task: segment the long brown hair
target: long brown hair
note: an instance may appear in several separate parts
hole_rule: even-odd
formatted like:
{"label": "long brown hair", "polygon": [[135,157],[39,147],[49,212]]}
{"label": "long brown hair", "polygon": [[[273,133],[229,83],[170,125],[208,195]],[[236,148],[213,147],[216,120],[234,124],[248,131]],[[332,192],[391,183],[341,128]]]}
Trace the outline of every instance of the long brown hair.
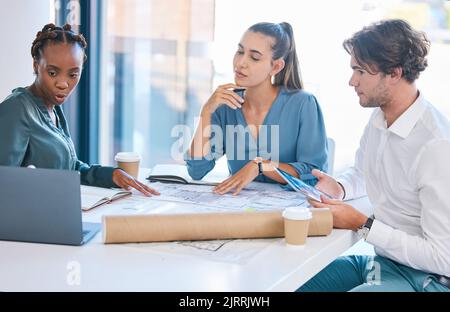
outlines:
{"label": "long brown hair", "polygon": [[286,22],[278,23],[280,24],[273,23],[261,22],[252,26],[247,30],[254,32],[261,33],[275,39],[275,43],[272,47],[273,54],[272,59],[275,60],[282,58],[285,62],[285,66],[279,73],[275,75],[274,81],[274,85],[278,86],[281,85],[287,87],[285,88],[296,90],[303,89],[303,83],[301,77],[299,65],[292,28],[290,24]]}

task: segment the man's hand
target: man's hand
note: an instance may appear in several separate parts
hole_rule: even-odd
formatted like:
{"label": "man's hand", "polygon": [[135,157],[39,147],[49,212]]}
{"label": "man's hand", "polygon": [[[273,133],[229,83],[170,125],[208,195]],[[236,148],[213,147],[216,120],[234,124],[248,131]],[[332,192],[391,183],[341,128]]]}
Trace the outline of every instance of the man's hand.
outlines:
{"label": "man's hand", "polygon": [[237,195],[243,188],[255,179],[258,175],[258,165],[252,161],[248,163],[234,175],[224,181],[215,187],[213,191],[221,195],[228,193],[230,190],[235,189],[233,195]]}
{"label": "man's hand", "polygon": [[156,195],[160,195],[160,193],[135,179],[131,176],[121,169],[114,169],[112,178],[114,183],[118,186],[127,190],[130,190],[130,188],[134,188],[142,193],[147,196]]}
{"label": "man's hand", "polygon": [[344,195],[344,191],[340,184],[332,177],[321,171],[316,169],[313,169],[311,173],[319,180],[315,187],[319,190],[337,199],[343,199]]}
{"label": "man's hand", "polygon": [[335,200],[329,199],[322,195],[321,197],[322,202],[318,202],[313,200],[309,200],[309,202],[313,207],[318,208],[330,208],[333,215],[333,226],[336,228],[356,230],[363,225],[364,225],[368,218],[368,217],[363,214],[350,205],[346,204],[339,200]]}

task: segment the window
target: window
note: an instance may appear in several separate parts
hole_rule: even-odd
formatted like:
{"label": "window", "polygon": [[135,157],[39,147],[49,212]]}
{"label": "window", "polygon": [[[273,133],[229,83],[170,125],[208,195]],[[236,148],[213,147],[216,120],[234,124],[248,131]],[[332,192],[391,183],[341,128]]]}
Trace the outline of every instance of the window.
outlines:
{"label": "window", "polygon": [[214,19],[214,0],[152,0],[107,0],[105,4],[104,13],[106,17],[103,32],[103,58],[100,142],[101,162],[113,164],[113,155],[120,151],[135,151],[140,153],[143,159],[142,166],[149,167],[158,163],[174,161],[171,152],[172,146],[179,138],[172,136],[172,131],[176,125],[191,124],[203,101],[209,94],[212,86],[213,72],[211,54],[208,50],[213,39]]}
{"label": "window", "polygon": [[371,109],[361,108],[354,90],[348,84],[351,73],[349,56],[342,47],[342,42],[364,26],[385,18],[401,18],[407,20],[414,28],[425,31],[432,42],[428,60],[430,65],[422,74],[417,82],[419,88],[431,102],[450,119],[450,106],[448,94],[450,59],[450,1],[422,1],[418,0],[408,1],[370,0],[324,1],[268,0],[216,0],[216,16],[214,50],[215,85],[233,81],[232,59],[235,48],[245,30],[255,23],[263,21],[274,22],[288,22],[293,26],[299,61],[306,90],[314,94],[318,99],[324,114],[327,135],[336,140],[335,172],[339,172],[353,164],[355,153],[365,126],[371,113]]}
{"label": "window", "polygon": [[369,23],[385,18],[402,18],[408,21],[417,29],[426,31],[432,43],[428,67],[417,82],[420,89],[437,108],[450,118],[450,106],[448,102],[447,87],[450,83],[450,57],[450,1],[430,1],[348,0],[344,2],[334,1],[262,0],[152,0],[109,0],[105,2],[104,13],[102,55],[100,126],[100,159],[103,164],[112,164],[115,153],[119,151],[138,151],[143,157],[143,166],[147,167],[162,162],[174,162],[171,151],[177,138],[172,136],[172,131],[176,125],[188,125],[193,135],[194,119],[203,104],[217,85],[233,81],[232,59],[237,44],[244,31],[254,23],[262,21],[280,22],[287,21],[293,25],[300,62],[300,66],[307,90],[317,97],[324,113],[328,136],[336,140],[335,171],[338,172],[353,164],[354,155],[371,111],[360,107],[354,91],[348,84],[351,73],[349,56],[342,47],[342,41]]}

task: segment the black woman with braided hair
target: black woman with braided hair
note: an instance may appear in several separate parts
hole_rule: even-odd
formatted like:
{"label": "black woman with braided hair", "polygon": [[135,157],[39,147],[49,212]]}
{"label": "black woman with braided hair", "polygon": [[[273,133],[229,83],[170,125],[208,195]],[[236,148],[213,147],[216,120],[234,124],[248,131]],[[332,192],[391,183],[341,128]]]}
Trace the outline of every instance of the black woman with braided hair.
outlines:
{"label": "black woman with braided hair", "polygon": [[160,194],[121,170],[117,168],[85,164],[78,159],[75,150],[69,131],[66,119],[61,107],[72,93],[79,83],[84,63],[87,59],[86,54],[87,43],[82,34],[76,34],[68,24],[58,27],[53,24],[44,25],[42,30],[38,32],[32,44],[31,52],[35,77],[35,81],[29,86],[24,88],[16,88],[0,105],[0,165],[7,166],[26,167],[32,165],[39,168],[74,170],[80,171],[82,184],[104,187],[119,187],[127,189],[134,188],[148,196]]}

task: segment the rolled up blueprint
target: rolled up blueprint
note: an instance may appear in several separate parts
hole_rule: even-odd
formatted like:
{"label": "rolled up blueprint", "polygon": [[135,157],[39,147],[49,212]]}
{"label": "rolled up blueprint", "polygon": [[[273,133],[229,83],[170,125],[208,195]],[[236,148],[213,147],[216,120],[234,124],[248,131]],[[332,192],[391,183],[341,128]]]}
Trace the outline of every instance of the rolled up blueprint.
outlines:
{"label": "rolled up blueprint", "polygon": [[[234,212],[212,213],[169,214],[128,215],[122,216],[112,215],[103,217],[103,239],[104,243],[160,242],[169,241],[200,240],[246,238],[265,238],[284,237],[284,221],[281,211],[269,211],[265,212]],[[333,218],[330,210],[326,208],[312,209],[313,216],[309,227],[308,236],[321,236],[330,234],[333,226]]]}

